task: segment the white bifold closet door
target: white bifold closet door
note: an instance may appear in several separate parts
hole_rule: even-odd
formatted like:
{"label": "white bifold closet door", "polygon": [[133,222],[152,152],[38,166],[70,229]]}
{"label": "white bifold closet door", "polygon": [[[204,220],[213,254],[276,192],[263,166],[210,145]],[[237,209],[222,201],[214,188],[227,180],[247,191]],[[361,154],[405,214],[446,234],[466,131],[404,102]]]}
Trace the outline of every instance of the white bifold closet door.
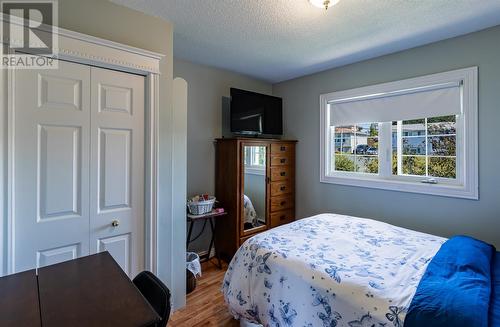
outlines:
{"label": "white bifold closet door", "polygon": [[136,75],[67,62],[59,61],[59,68],[52,70],[20,70],[15,72],[13,106],[14,122],[13,213],[12,225],[13,235],[12,263],[14,272],[43,266],[106,250],[110,252],[127,274],[132,277],[144,267],[144,77]]}
{"label": "white bifold closet door", "polygon": [[[134,277],[144,266],[144,83],[144,77],[125,73],[95,68],[91,70],[91,106],[90,203],[90,254],[108,250],[128,274]],[[113,227],[113,223],[119,224]]]}

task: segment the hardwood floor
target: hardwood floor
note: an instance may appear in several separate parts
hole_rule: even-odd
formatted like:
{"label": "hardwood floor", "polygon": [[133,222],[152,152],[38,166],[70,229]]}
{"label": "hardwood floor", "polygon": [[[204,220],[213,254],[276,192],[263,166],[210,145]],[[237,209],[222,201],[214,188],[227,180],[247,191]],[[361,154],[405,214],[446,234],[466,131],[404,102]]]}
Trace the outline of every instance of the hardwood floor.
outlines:
{"label": "hardwood floor", "polygon": [[197,280],[197,287],[191,294],[187,295],[187,303],[186,307],[173,313],[169,321],[168,326],[173,327],[212,326],[225,327],[239,326],[239,322],[233,319],[226,306],[221,290],[222,281],[227,267],[225,264],[221,271],[211,263],[207,262],[202,264],[202,277]]}

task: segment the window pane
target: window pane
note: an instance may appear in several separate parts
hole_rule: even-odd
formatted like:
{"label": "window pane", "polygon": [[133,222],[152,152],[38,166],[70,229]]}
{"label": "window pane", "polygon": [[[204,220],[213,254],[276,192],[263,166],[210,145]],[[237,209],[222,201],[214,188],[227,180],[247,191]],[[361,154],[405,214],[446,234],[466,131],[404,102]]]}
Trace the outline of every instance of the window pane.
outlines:
{"label": "window pane", "polygon": [[335,170],[340,171],[355,171],[355,166],[354,162],[355,160],[355,156],[347,155],[341,155],[337,154],[336,156],[335,154]]}
{"label": "window pane", "polygon": [[427,121],[428,122],[427,129],[429,135],[439,135],[456,134],[456,116],[452,115],[453,116],[447,116],[428,118]]}
{"label": "window pane", "polygon": [[265,164],[265,148],[264,146],[260,146],[259,147],[255,147],[251,148],[254,149],[255,153],[253,165],[262,166],[266,165]]}
{"label": "window pane", "polygon": [[449,157],[429,157],[429,175],[435,177],[452,178],[456,178],[456,159]]}
{"label": "window pane", "polygon": [[257,147],[255,146],[249,147],[251,146],[245,146],[244,149],[244,161],[245,165],[250,166],[264,166],[265,164],[265,150],[266,148],[262,146]]}
{"label": "window pane", "polygon": [[335,153],[352,153],[354,145],[355,136],[355,126],[351,125],[352,126],[347,126],[335,127]]}
{"label": "window pane", "polygon": [[378,136],[378,123],[364,123],[356,125],[358,135],[371,136]]}
{"label": "window pane", "polygon": [[356,125],[356,146],[354,150],[355,154],[360,155],[378,155],[378,123],[366,123],[364,124]]}
{"label": "window pane", "polygon": [[[369,132],[369,136],[367,139],[367,144],[368,146],[366,154],[369,155],[378,155],[378,143],[379,127],[378,123],[373,123],[371,124],[370,125]],[[377,171],[378,173],[378,168]]]}
{"label": "window pane", "polygon": [[435,136],[428,138],[428,155],[451,156],[456,156],[456,136]]}
{"label": "window pane", "polygon": [[366,134],[358,134],[357,132],[355,142],[356,146],[354,150],[355,152],[355,154],[361,155],[366,153],[367,149],[368,149],[367,140],[368,139]]}
{"label": "window pane", "polygon": [[334,143],[335,154],[333,156],[336,171],[344,171],[366,173],[378,173],[378,141],[379,128],[378,123],[365,123],[361,124],[335,127],[332,140]]}
{"label": "window pane", "polygon": [[244,147],[244,160],[245,165],[251,165],[251,158],[250,149],[249,151],[248,147]]}
{"label": "window pane", "polygon": [[[392,173],[396,175],[400,172],[405,175],[410,175],[449,178],[456,178],[456,116],[443,116],[424,119],[410,120],[401,122],[401,133],[398,133],[398,122],[392,122]],[[398,137],[400,137],[402,149],[402,153],[398,153]],[[401,166],[398,170],[398,155],[401,155]]]}
{"label": "window pane", "polygon": [[378,123],[371,123],[370,125],[369,132],[369,136],[374,137],[379,135],[379,127]]}
{"label": "window pane", "polygon": [[403,174],[425,176],[426,174],[426,161],[425,156],[403,156],[402,161],[402,166]]}
{"label": "window pane", "polygon": [[392,149],[393,155],[396,154],[397,154],[397,142],[398,138],[397,127],[397,122],[392,122],[392,140],[391,138],[392,145]]}
{"label": "window pane", "polygon": [[356,170],[357,172],[370,173],[377,174],[379,169],[378,166],[378,156],[356,156]]}
{"label": "window pane", "polygon": [[392,153],[392,174],[394,175],[398,175],[398,166],[397,151]]}
{"label": "window pane", "polygon": [[403,121],[402,132],[402,136],[425,136],[425,119],[418,119],[416,120],[411,120]]}
{"label": "window pane", "polygon": [[402,139],[403,149],[403,155],[424,155],[426,154],[425,145],[425,137],[412,137],[410,138],[404,138]]}
{"label": "window pane", "polygon": [[392,151],[392,174],[394,175],[398,175],[398,123],[397,121],[393,121],[391,125],[392,139],[391,137]]}
{"label": "window pane", "polygon": [[367,140],[367,144],[368,146],[366,152],[367,155],[378,155],[378,137],[369,137]]}
{"label": "window pane", "polygon": [[369,124],[360,124],[356,126],[356,136],[355,143],[356,147],[354,148],[355,154],[360,155],[365,154],[367,150],[368,146],[367,143],[367,139],[369,135]]}

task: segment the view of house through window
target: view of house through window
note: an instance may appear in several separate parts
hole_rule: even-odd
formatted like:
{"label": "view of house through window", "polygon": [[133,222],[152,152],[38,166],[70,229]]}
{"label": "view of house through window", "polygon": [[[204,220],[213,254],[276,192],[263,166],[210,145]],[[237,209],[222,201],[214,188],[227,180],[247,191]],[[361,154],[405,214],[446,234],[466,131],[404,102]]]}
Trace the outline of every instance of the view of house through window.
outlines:
{"label": "view of house through window", "polygon": [[456,115],[404,121],[396,121],[392,122],[392,173],[395,175],[410,175],[434,177],[449,178],[456,179],[456,136]]}
{"label": "view of house through window", "polygon": [[[456,115],[391,122],[391,141],[384,144],[390,144],[392,149],[392,175],[435,177],[455,179],[457,174],[456,169]],[[331,161],[332,170],[339,171],[375,174],[379,174],[379,137],[379,126],[384,123],[365,123],[361,124],[335,127],[331,126],[332,146],[334,146],[333,157]]]}
{"label": "view of house through window", "polygon": [[330,162],[334,163],[334,169],[338,171],[346,171],[368,173],[378,173],[378,123],[368,123],[364,124],[336,127],[332,127],[334,140],[332,143],[335,147],[335,151],[332,151],[335,158]]}

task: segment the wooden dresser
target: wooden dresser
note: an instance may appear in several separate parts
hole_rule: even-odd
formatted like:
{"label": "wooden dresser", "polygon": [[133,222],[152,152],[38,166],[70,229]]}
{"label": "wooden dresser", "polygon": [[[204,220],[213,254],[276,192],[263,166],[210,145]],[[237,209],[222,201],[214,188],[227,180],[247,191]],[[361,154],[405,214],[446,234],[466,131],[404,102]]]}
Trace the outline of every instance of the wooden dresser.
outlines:
{"label": "wooden dresser", "polygon": [[232,257],[242,243],[251,236],[274,227],[291,222],[295,219],[295,149],[296,141],[288,140],[245,138],[224,138],[216,140],[216,176],[215,195],[217,199],[227,211],[228,215],[216,222],[215,242],[216,248],[221,258],[229,262]]}

